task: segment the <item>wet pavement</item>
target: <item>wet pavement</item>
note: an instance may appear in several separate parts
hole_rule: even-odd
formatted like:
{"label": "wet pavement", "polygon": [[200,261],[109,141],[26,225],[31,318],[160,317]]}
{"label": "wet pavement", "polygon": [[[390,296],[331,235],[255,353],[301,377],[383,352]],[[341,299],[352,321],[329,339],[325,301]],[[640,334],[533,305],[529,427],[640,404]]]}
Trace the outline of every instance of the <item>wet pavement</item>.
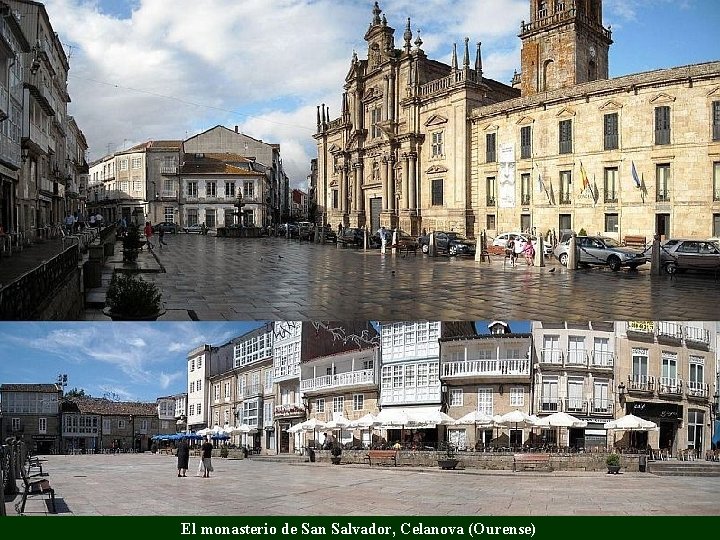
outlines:
{"label": "wet pavement", "polygon": [[[191,457],[188,477],[177,478],[176,459],[172,455],[139,454],[47,455],[43,467],[55,492],[59,515],[105,515],[122,516],[155,515],[485,515],[720,515],[720,483],[713,477],[661,477],[646,473],[605,474],[600,472],[514,473],[507,471],[445,471],[404,467],[337,466],[321,463],[277,463],[260,459],[232,460],[213,457],[214,474],[208,479],[194,476],[199,458]],[[28,515],[49,514],[46,498],[31,497],[25,509]],[[16,516],[12,502],[7,501],[8,516]]]}
{"label": "wet pavement", "polygon": [[[457,320],[504,319],[577,320],[714,320],[720,316],[720,284],[713,275],[687,274],[671,278],[665,275],[652,276],[648,267],[635,272],[594,267],[570,272],[551,259],[544,268],[521,264],[514,268],[504,263],[502,256],[494,256],[491,263],[477,262],[471,258],[441,256],[434,258],[421,254],[381,254],[379,250],[364,250],[275,238],[243,239],[181,234],[165,236],[168,246],[154,252],[163,272],[144,274],[144,278],[157,282],[162,289],[167,312],[163,319],[170,320],[379,320],[424,319]],[[90,310],[85,318],[92,319],[97,316]]]}
{"label": "wet pavement", "polygon": [[[501,256],[493,256],[491,262],[477,262],[471,258],[441,256],[434,258],[421,254],[381,254],[379,250],[352,249],[277,238],[244,239],[180,234],[164,236],[168,246],[141,254],[142,277],[160,285],[167,312],[160,320],[377,320],[428,319],[452,320],[511,319],[563,320],[717,320],[720,316],[720,282],[711,274],[651,275],[648,265],[636,272],[595,267],[570,272],[550,258],[546,267],[508,266]],[[0,260],[0,284],[5,284],[60,252],[62,245],[61,239],[33,246]],[[104,288],[90,292],[84,320],[108,320],[101,311],[105,288],[115,265],[122,264],[119,243],[103,277]]]}

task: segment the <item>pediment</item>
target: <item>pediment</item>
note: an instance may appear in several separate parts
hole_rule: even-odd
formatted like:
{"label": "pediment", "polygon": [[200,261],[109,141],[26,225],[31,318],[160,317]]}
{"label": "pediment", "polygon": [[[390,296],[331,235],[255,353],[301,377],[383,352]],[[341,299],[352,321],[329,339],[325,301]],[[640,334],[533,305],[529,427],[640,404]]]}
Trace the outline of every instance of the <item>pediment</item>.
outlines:
{"label": "pediment", "polygon": [[445,167],[440,165],[432,165],[426,170],[426,174],[437,174],[446,172],[449,170]]}
{"label": "pediment", "polygon": [[382,97],[383,93],[381,89],[377,86],[370,86],[365,92],[363,96],[363,100],[367,101],[368,100],[376,99]]}
{"label": "pediment", "polygon": [[576,114],[575,110],[569,107],[564,107],[560,109],[556,115],[556,117],[561,118],[567,118],[575,116]]}
{"label": "pediment", "polygon": [[342,150],[340,147],[333,143],[328,149],[329,153],[334,154],[340,153]]}
{"label": "pediment", "polygon": [[338,185],[338,180],[336,179],[334,179],[330,181],[329,184],[330,187],[337,187]]}
{"label": "pediment", "polygon": [[515,123],[518,125],[528,125],[533,124],[535,120],[532,117],[528,116],[523,116]]}
{"label": "pediment", "polygon": [[426,127],[430,127],[442,125],[448,122],[447,118],[440,115],[434,114],[427,119],[424,124]]}
{"label": "pediment", "polygon": [[483,131],[488,132],[495,132],[499,130],[499,125],[495,124],[487,124],[483,129]]}
{"label": "pediment", "polygon": [[707,97],[720,97],[720,86],[715,86],[711,91],[707,93]]}
{"label": "pediment", "polygon": [[663,93],[659,93],[649,100],[649,104],[657,105],[668,104],[673,102],[677,99],[669,94]]}
{"label": "pediment", "polygon": [[604,111],[615,111],[620,109],[624,106],[621,103],[615,100],[609,100],[599,107],[599,110]]}

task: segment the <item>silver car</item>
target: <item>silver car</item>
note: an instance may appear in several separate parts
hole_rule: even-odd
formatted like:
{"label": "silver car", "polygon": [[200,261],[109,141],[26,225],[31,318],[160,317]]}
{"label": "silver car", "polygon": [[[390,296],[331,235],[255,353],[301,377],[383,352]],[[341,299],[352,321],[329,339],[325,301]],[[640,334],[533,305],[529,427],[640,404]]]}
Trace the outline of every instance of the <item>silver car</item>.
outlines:
{"label": "silver car", "polygon": [[660,254],[662,268],[669,274],[674,274],[677,272],[683,272],[687,270],[709,270],[720,271],[720,246],[712,240],[682,239],[669,239],[661,245]]}
{"label": "silver car", "polygon": [[[644,251],[621,246],[617,241],[611,238],[596,236],[576,236],[576,243],[580,252],[579,263],[584,265],[589,264],[606,265],[613,271],[617,271],[622,267],[627,267],[633,270],[649,261],[648,257]],[[554,250],[555,255],[563,266],[567,266],[568,262],[570,246],[570,240],[558,244]]]}

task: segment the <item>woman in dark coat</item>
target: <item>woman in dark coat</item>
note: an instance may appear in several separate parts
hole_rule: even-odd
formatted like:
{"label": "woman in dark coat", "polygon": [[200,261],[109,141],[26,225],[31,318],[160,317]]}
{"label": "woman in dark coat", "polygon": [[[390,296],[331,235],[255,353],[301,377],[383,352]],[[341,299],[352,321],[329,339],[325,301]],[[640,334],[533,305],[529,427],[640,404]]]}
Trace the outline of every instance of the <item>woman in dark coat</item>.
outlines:
{"label": "woman in dark coat", "polygon": [[185,440],[181,440],[178,444],[177,449],[177,461],[178,477],[185,477],[187,470],[189,466],[189,446]]}

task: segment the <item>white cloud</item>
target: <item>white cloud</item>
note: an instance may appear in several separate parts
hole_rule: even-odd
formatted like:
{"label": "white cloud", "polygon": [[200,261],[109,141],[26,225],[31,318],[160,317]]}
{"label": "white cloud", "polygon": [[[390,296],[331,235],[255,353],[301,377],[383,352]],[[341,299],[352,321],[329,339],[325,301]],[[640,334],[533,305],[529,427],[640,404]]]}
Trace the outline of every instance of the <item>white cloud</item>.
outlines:
{"label": "white cloud", "polygon": [[[371,20],[372,2],[321,0],[247,0],[239,3],[229,0],[175,0],[171,5],[165,0],[140,0],[127,7],[128,19],[108,14],[118,7],[103,0],[46,0],[46,6],[54,28],[67,48],[71,44],[69,88],[72,100],[69,107],[91,146],[91,159],[148,139],[182,139],[218,124],[229,126],[242,125],[245,133],[268,142],[280,143],[282,156],[293,185],[305,184],[310,159],[317,154],[311,135],[315,128],[315,105],[326,101],[333,117],[337,116],[344,77],[354,48],[362,59],[367,55],[363,37]],[[483,41],[486,75],[507,81],[512,72],[510,61],[494,62],[493,46],[516,35],[520,18],[528,9],[525,0],[482,2],[464,0],[416,2],[408,0],[380,2],[389,24],[395,28],[395,47],[401,47],[407,16],[412,18],[413,34],[421,27],[425,50],[431,58],[449,58],[453,40],[461,45],[465,34],[471,38],[473,64],[476,40]]]}

